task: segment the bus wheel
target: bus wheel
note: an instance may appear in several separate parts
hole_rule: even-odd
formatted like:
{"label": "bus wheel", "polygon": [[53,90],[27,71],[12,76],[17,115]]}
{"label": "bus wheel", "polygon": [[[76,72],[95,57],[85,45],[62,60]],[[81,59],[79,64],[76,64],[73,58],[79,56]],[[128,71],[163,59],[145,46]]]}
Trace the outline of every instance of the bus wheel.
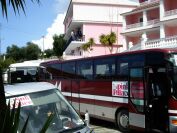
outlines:
{"label": "bus wheel", "polygon": [[117,125],[118,127],[121,132],[128,132],[129,130],[129,120],[128,111],[126,110],[120,110],[117,114],[117,120],[116,118]]}

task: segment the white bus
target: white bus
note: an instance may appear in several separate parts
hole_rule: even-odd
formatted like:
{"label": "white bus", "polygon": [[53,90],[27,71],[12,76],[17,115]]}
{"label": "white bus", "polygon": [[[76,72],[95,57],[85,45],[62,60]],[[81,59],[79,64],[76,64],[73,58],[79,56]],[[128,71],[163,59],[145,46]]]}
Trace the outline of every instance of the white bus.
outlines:
{"label": "white bus", "polygon": [[38,70],[40,63],[41,63],[45,60],[29,60],[31,61],[26,61],[19,63],[15,63],[10,65],[8,71],[4,74],[3,78],[4,76],[4,82],[7,83],[18,83],[29,82],[33,82],[38,81]]}

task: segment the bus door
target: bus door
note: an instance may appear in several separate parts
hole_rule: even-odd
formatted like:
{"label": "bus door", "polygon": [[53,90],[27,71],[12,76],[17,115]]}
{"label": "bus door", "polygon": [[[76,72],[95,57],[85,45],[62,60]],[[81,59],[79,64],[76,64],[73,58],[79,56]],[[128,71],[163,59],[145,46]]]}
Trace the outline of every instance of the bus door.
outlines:
{"label": "bus door", "polygon": [[144,68],[142,67],[138,67],[140,68],[130,68],[129,75],[129,124],[131,129],[138,129],[143,131],[144,129],[145,131],[145,116],[144,112],[145,106],[145,97],[144,99],[145,93],[144,75]]}
{"label": "bus door", "polygon": [[168,109],[168,95],[170,90],[169,85],[169,80],[167,77],[166,69],[163,67],[149,67],[144,71],[146,71],[146,75],[145,79],[147,82],[146,88],[147,87],[145,94],[146,94],[146,104],[145,108],[146,120],[146,129],[149,131],[157,131],[159,132],[164,131],[168,131]]}
{"label": "bus door", "polygon": [[80,84],[79,80],[72,80],[71,86],[72,90],[72,104],[74,107],[78,112],[79,114],[80,110]]}

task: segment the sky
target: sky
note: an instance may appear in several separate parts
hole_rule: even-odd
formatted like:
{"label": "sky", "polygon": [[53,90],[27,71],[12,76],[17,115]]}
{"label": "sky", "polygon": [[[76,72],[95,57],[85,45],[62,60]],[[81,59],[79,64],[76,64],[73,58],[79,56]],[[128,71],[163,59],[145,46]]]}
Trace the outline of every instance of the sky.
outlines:
{"label": "sky", "polygon": [[[40,4],[34,3],[33,4],[30,0],[26,0],[25,14],[21,11],[20,10],[20,14],[14,14],[12,7],[8,7],[8,20],[7,18],[2,16],[2,12],[0,10],[0,37],[1,41],[0,52],[2,53],[6,53],[6,50],[8,46],[12,46],[14,44],[20,47],[26,46],[27,41],[28,42],[32,42],[36,44],[42,49],[43,49],[43,41],[44,41],[44,49],[52,48],[52,44],[53,40],[52,38],[54,34],[59,34],[57,35],[64,33],[64,28],[63,21],[69,4],[70,0],[40,0],[41,2]],[[43,36],[44,36],[44,40],[43,40]]]}

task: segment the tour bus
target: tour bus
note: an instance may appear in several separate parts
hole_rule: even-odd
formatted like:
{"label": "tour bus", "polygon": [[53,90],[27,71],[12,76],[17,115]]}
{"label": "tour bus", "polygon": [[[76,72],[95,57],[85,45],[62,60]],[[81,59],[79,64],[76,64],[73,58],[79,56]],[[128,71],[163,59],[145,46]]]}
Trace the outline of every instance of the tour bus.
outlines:
{"label": "tour bus", "polygon": [[[47,81],[57,85],[65,97],[69,100],[76,110],[82,114],[88,112],[90,116],[117,123],[116,124],[121,132],[126,132],[131,129],[148,132],[177,132],[177,49],[150,49],[148,50],[132,51],[101,56],[78,59],[62,61],[59,60],[44,62],[40,64],[43,69],[39,71],[39,79]],[[52,75],[52,78],[49,78],[48,74]]]}
{"label": "tour bus", "polygon": [[8,74],[8,83],[16,83],[31,82],[37,81],[37,76],[39,75],[37,75],[39,64],[43,61],[41,60],[33,60],[29,61],[23,61],[25,62],[11,64],[9,67]]}
{"label": "tour bus", "polygon": [[44,60],[29,60],[31,61],[26,61],[19,63],[14,63],[10,65],[8,70],[6,72],[3,77],[4,77],[4,82],[7,83],[19,83],[30,82],[34,82],[38,81],[38,71],[40,63],[44,62],[42,61]]}

